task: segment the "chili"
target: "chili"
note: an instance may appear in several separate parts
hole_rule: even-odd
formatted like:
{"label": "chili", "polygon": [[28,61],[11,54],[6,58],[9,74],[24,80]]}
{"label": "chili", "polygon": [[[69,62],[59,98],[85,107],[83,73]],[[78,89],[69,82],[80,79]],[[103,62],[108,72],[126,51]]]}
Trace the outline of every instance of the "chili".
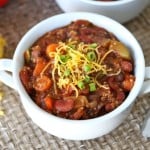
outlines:
{"label": "chili", "polygon": [[35,103],[44,110],[57,116],[69,119],[88,119],[100,116],[112,111],[118,107],[126,98],[134,85],[135,78],[134,73],[134,63],[132,57],[128,48],[111,33],[105,29],[97,26],[86,20],[77,20],[65,26],[48,32],[36,41],[25,53],[24,57],[25,61],[24,65],[20,71],[20,78],[26,90]]}

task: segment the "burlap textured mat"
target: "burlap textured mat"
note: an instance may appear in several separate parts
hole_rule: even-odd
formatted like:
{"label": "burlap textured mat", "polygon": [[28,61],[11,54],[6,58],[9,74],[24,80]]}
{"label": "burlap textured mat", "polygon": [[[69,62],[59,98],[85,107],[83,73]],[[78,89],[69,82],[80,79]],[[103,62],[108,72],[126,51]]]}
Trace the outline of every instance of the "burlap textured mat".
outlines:
{"label": "burlap textured mat", "polygon": [[[93,140],[81,141],[74,141],[64,140],[50,135],[42,130],[32,122],[26,114],[22,105],[19,98],[18,93],[4,85],[0,85],[0,90],[4,91],[5,95],[2,102],[0,102],[0,108],[1,106],[6,114],[0,118],[0,150],[146,150],[150,149],[150,140],[144,138],[141,134],[141,128],[144,119],[147,112],[150,108],[150,93],[144,96],[137,99],[132,111],[124,123],[115,130],[109,134],[99,138]],[[41,20],[51,16],[62,12],[53,0],[10,0],[9,4],[4,8],[0,9],[0,33],[7,39],[8,43],[8,47],[4,57],[12,57],[16,46],[20,39],[25,33],[31,27]],[[124,24],[136,37],[140,43],[143,49],[146,61],[146,65],[150,65],[150,5],[137,17],[128,23]]]}

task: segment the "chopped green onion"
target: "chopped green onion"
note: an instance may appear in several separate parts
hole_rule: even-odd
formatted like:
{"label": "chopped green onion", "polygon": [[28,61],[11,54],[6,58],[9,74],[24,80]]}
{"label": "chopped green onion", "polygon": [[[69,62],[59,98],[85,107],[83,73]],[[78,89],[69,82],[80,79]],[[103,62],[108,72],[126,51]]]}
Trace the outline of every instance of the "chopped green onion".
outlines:
{"label": "chopped green onion", "polygon": [[68,56],[70,55],[60,55],[60,60],[64,63],[66,63],[70,57]]}
{"label": "chopped green onion", "polygon": [[64,76],[66,76],[66,77],[70,75],[71,72],[68,68],[66,71],[65,69]]}
{"label": "chopped green onion", "polygon": [[89,84],[90,90],[90,92],[96,91],[96,87],[95,83],[91,83]]}
{"label": "chopped green onion", "polygon": [[89,45],[91,48],[95,48],[99,45],[97,43],[93,43]]}
{"label": "chopped green onion", "polygon": [[96,55],[95,52],[91,51],[87,53],[87,57],[89,61],[92,61],[96,59]]}
{"label": "chopped green onion", "polygon": [[79,81],[77,84],[77,85],[80,89],[84,89],[85,87],[85,86],[83,81]]}
{"label": "chopped green onion", "polygon": [[91,66],[89,65],[85,65],[84,68],[83,68],[85,72],[89,72],[91,70]]}
{"label": "chopped green onion", "polygon": [[87,83],[91,82],[90,81],[90,77],[89,76],[85,76],[84,81]]}

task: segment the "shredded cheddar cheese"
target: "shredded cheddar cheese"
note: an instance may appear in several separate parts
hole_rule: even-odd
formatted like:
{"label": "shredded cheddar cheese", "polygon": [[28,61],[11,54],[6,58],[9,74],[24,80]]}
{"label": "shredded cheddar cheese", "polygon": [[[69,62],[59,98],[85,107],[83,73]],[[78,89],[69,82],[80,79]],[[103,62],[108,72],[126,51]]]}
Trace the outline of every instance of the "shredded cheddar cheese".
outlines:
{"label": "shredded cheddar cheese", "polygon": [[[57,94],[57,87],[61,89],[69,87],[67,86],[69,85],[75,91],[76,95],[76,97],[79,95],[77,86],[80,81],[84,81],[87,75],[88,76],[89,76],[91,82],[95,83],[96,85],[100,87],[107,88],[106,86],[100,84],[95,77],[92,76],[93,73],[96,73],[101,72],[101,74],[106,75],[108,74],[109,68],[103,63],[105,59],[113,50],[108,50],[101,58],[101,54],[98,50],[99,46],[97,43],[87,44],[86,44],[82,42],[78,43],[77,41],[73,41],[69,40],[68,42],[64,43],[65,42],[60,42],[58,43],[58,47],[56,47],[56,51],[49,52],[48,56],[52,58],[54,58],[54,62],[52,72],[52,81],[53,79],[55,93]],[[44,72],[48,67],[51,63],[48,63],[42,71],[41,74],[45,73]],[[58,76],[56,80],[56,75]]]}

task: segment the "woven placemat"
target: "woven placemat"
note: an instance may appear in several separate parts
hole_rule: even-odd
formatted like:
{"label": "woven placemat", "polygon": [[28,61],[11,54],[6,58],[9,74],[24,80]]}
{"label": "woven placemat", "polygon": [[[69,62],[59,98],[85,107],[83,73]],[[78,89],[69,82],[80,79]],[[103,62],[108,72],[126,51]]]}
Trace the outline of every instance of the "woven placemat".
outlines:
{"label": "woven placemat", "polygon": [[[42,130],[35,124],[32,121],[26,114],[20,100],[18,93],[12,89],[2,84],[0,87],[0,91],[4,91],[4,97],[2,102],[0,102],[0,108],[1,106],[6,114],[0,118],[0,150],[146,150],[150,149],[150,140],[144,138],[141,134],[141,128],[142,124],[147,112],[150,108],[150,94],[145,95],[142,97],[138,98],[130,114],[123,124],[109,134],[99,138],[93,140],[79,141],[73,141],[61,139],[51,135]],[[11,0],[8,5],[4,8],[0,8],[0,33],[7,39],[8,45],[7,49],[5,53],[5,57],[12,57],[17,44],[26,31],[38,22],[46,18],[62,12],[62,11],[56,4],[53,0]],[[146,61],[146,65],[150,65],[150,6],[148,6],[141,14],[131,21],[124,24],[136,37],[142,46]]]}

